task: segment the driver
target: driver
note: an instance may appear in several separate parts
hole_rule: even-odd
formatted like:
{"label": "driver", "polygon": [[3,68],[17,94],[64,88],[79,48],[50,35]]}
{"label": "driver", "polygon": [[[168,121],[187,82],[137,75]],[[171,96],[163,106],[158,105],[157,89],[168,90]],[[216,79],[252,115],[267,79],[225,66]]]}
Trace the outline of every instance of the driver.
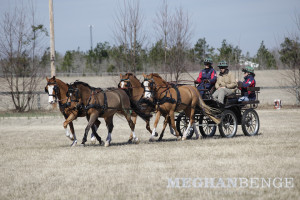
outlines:
{"label": "driver", "polygon": [[210,90],[215,84],[217,80],[217,74],[215,70],[214,70],[212,66],[213,62],[211,58],[207,58],[204,60],[204,64],[205,68],[199,73],[199,77],[194,82],[195,84],[199,84],[197,87],[203,99],[204,94],[205,90],[204,92],[203,89],[207,89]]}

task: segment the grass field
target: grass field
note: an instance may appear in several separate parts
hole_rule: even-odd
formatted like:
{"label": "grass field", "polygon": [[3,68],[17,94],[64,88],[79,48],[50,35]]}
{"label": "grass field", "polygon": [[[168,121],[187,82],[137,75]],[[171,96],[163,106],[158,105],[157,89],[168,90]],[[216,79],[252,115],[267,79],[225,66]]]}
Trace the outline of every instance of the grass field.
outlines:
{"label": "grass field", "polygon": [[[244,137],[240,126],[236,137],[231,139],[220,138],[218,132],[214,138],[182,141],[176,141],[167,128],[163,142],[148,142],[150,134],[146,131],[144,121],[138,120],[136,132],[140,140],[140,144],[126,144],[130,131],[126,121],[122,118],[116,116],[114,120],[115,125],[112,137],[112,143],[110,147],[88,145],[84,147],[78,146],[70,148],[71,141],[65,137],[62,125],[64,120],[61,116],[49,115],[38,115],[22,117],[16,116],[0,116],[0,152],[1,156],[0,171],[0,199],[160,199],[299,199],[300,193],[300,125],[300,109],[269,110],[257,110],[260,117],[261,125],[259,135],[254,137]],[[182,187],[178,188],[168,187],[168,180],[179,178],[225,178],[293,178],[293,188],[282,188],[258,188],[197,188],[193,187],[187,188]],[[87,121],[83,118],[75,121],[75,128],[80,142]],[[103,122],[98,131],[104,140],[107,132]]]}

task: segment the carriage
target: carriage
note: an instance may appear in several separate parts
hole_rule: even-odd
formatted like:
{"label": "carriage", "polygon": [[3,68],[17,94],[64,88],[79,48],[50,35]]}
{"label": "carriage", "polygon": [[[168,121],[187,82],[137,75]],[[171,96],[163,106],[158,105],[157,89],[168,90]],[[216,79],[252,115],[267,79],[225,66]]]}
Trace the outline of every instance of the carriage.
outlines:
{"label": "carriage", "polygon": [[[258,94],[260,91],[260,87],[249,87],[247,91],[254,91],[256,94],[256,101],[248,101],[238,102],[238,98],[241,97],[241,93],[236,93],[229,96],[225,97],[225,106],[221,107],[219,103],[212,99],[212,90],[210,91],[204,89],[205,93],[203,99],[206,104],[221,111],[221,123],[218,125],[214,122],[206,115],[202,113],[200,108],[197,108],[195,112],[195,121],[198,125],[199,131],[203,137],[213,137],[215,134],[218,126],[220,135],[223,137],[230,138],[235,136],[239,125],[241,124],[244,135],[249,136],[253,136],[258,134],[259,129],[260,125],[259,116],[255,110],[258,106],[259,102],[258,98]],[[186,130],[189,119],[184,112],[180,112],[176,117],[176,129],[182,134]],[[193,127],[189,129],[187,136],[188,139],[192,137],[194,133]]]}

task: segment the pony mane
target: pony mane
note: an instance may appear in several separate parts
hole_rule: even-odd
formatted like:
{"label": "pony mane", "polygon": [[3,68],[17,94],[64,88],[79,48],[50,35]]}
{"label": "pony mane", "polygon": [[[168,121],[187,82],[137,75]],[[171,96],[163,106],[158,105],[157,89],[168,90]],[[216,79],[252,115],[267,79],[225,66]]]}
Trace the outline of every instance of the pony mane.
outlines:
{"label": "pony mane", "polygon": [[127,75],[128,77],[131,76],[132,76],[137,79],[137,78],[133,73],[129,72],[124,75]]}
{"label": "pony mane", "polygon": [[76,80],[75,82],[70,84],[72,86],[77,87],[78,85],[82,85],[89,88],[89,89],[93,90],[97,89],[101,89],[102,90],[101,88],[96,88],[89,85],[88,83]]}
{"label": "pony mane", "polygon": [[161,78],[161,76],[157,73],[152,73],[152,76],[160,79],[164,84],[168,85],[168,82]]}

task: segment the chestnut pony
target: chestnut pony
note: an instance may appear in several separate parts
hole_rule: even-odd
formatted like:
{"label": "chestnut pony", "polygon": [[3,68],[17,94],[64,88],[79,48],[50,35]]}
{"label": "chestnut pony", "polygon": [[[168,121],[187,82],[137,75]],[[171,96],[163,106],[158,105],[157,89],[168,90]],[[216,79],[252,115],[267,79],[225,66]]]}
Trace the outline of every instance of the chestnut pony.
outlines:
{"label": "chestnut pony", "polygon": [[219,110],[210,107],[205,104],[200,95],[196,87],[188,85],[183,85],[179,87],[172,85],[164,80],[156,73],[153,73],[148,75],[143,74],[144,78],[143,84],[145,88],[145,98],[154,98],[156,102],[157,106],[157,111],[153,129],[152,136],[150,139],[154,137],[156,128],[161,114],[169,116],[171,123],[172,127],[176,132],[177,139],[179,139],[179,133],[175,126],[175,112],[184,111],[186,115],[189,119],[189,124],[182,137],[182,140],[185,140],[187,132],[190,130],[190,126],[194,128],[196,135],[196,139],[198,139],[199,135],[195,125],[194,117],[196,106],[199,107],[200,111],[210,117],[215,123],[219,124],[220,120],[212,115],[212,111],[217,111]]}
{"label": "chestnut pony", "polygon": [[70,85],[69,93],[70,97],[69,101],[77,101],[84,106],[89,117],[89,121],[87,126],[85,130],[84,136],[82,140],[82,144],[85,144],[88,133],[91,127],[99,117],[104,118],[108,130],[108,134],[106,139],[105,146],[109,146],[111,141],[111,135],[113,128],[113,118],[116,113],[123,115],[126,119],[131,129],[133,137],[134,142],[138,143],[139,141],[135,134],[134,129],[134,124],[131,119],[132,108],[137,113],[141,113],[140,111],[136,110],[130,106],[130,102],[129,98],[124,90],[117,88],[110,88],[106,90],[102,90],[101,88],[95,88],[90,86],[86,83],[78,81],[76,81]]}
{"label": "chestnut pony", "polygon": [[[144,97],[144,88],[138,78],[132,73],[127,73],[124,75],[120,74],[120,82],[118,85],[118,87],[126,91],[126,92],[130,99],[131,105],[131,107],[136,107],[146,114],[145,123],[146,121],[146,128],[152,135],[152,131],[150,127],[150,118],[152,117],[151,113],[155,111],[155,105],[153,99],[148,100],[150,99]],[[165,131],[166,125],[170,122],[169,117],[165,116],[165,122],[162,131],[158,140],[162,140],[164,129]],[[134,124],[136,124],[137,116],[137,115],[134,111],[132,114],[132,119]],[[172,129],[170,125],[170,129],[171,133],[174,133]],[[129,139],[129,141],[132,140],[132,134]],[[159,134],[155,133],[155,137]]]}
{"label": "chestnut pony", "polygon": [[[68,104],[67,103],[68,97],[66,96],[67,90],[68,92],[69,85],[58,79],[54,76],[50,79],[46,76],[47,84],[45,88],[45,92],[49,95],[48,101],[51,105],[58,102],[60,111],[62,113],[66,120],[63,124],[66,134],[67,137],[73,141],[74,142],[70,145],[72,146],[76,145],[77,141],[75,133],[74,126],[72,121],[78,117],[87,117],[87,120],[89,120],[88,116],[86,116],[86,112],[83,110],[78,110],[70,109]],[[92,128],[93,132],[93,134],[91,138],[91,143],[95,143],[96,138],[94,136],[100,124],[100,120],[97,120]],[[67,128],[67,125],[69,125],[71,132],[70,134]],[[75,102],[72,102],[73,106],[75,106]],[[100,139],[99,143],[100,141],[101,143],[101,137]]]}

